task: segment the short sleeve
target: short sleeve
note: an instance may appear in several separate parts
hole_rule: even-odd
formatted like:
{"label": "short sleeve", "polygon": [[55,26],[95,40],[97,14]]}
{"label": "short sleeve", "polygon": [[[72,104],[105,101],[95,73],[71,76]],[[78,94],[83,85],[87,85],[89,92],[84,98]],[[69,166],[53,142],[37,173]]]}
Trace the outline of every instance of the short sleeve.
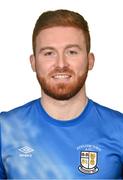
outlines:
{"label": "short sleeve", "polygon": [[0,180],[7,179],[6,176],[5,169],[3,164],[2,155],[1,149],[2,149],[1,135],[1,126],[2,116],[0,113]]}

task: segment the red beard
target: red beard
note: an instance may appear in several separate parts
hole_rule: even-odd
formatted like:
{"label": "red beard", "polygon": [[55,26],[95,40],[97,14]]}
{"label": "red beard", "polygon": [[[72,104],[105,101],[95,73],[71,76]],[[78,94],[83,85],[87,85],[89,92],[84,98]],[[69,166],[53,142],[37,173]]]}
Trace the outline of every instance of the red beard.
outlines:
{"label": "red beard", "polygon": [[67,100],[71,98],[77,94],[81,89],[84,85],[87,77],[88,72],[88,68],[86,68],[85,72],[80,76],[78,76],[72,83],[71,81],[68,83],[61,82],[53,84],[47,80],[51,78],[53,74],[62,73],[70,74],[71,76],[75,76],[75,73],[71,70],[65,67],[66,68],[59,69],[61,68],[57,68],[53,71],[48,74],[48,78],[46,78],[42,76],[42,77],[38,75],[38,72],[37,74],[37,78],[41,87],[44,92],[45,93],[49,96],[55,99],[60,100]]}

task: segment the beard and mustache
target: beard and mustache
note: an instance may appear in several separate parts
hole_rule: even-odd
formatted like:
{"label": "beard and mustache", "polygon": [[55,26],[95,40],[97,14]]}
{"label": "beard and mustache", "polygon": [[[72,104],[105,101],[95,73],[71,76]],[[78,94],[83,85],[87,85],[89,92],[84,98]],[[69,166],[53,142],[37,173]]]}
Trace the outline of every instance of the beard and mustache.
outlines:
{"label": "beard and mustache", "polygon": [[[85,83],[87,77],[88,71],[88,64],[84,72],[80,75],[77,76],[74,71],[70,69],[67,67],[62,67],[64,68],[57,67],[46,76],[48,77],[40,76],[38,72],[36,73],[38,81],[41,87],[41,88],[44,92],[44,93],[53,98],[57,100],[67,100],[73,97],[74,96],[81,90]],[[74,80],[69,79],[67,83],[63,81],[58,82],[54,83],[53,81],[50,81],[55,74],[59,74],[60,73],[67,74],[71,76],[73,78],[74,76]]]}

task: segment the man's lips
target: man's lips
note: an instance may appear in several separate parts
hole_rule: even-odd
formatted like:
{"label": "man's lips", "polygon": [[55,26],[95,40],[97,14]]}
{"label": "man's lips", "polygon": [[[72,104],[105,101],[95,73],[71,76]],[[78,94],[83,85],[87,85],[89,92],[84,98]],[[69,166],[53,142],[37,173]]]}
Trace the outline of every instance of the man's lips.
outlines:
{"label": "man's lips", "polygon": [[52,75],[52,78],[57,79],[68,79],[72,77],[70,74],[60,73],[59,73]]}

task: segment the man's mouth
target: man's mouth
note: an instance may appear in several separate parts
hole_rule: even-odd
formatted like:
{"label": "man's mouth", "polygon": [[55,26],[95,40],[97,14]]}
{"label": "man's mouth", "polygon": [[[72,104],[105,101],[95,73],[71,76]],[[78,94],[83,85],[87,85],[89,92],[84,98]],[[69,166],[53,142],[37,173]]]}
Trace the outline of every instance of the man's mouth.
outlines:
{"label": "man's mouth", "polygon": [[64,79],[62,80],[67,79],[71,78],[71,75],[67,74],[58,73],[60,74],[56,74],[52,76],[52,78],[57,79],[62,79],[60,80]]}

